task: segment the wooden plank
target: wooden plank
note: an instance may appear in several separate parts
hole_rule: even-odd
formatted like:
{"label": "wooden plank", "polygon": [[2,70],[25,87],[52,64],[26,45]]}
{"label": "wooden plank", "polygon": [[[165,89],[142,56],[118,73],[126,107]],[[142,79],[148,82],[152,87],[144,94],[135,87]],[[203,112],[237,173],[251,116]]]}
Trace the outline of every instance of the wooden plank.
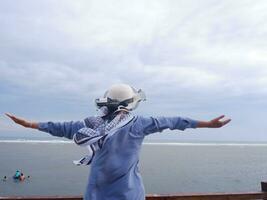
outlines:
{"label": "wooden plank", "polygon": [[202,194],[186,194],[166,195],[148,195],[146,198],[146,200],[234,200],[240,200],[259,199],[263,199],[266,194],[267,193],[259,192],[255,192],[253,193],[222,193]]}
{"label": "wooden plank", "polygon": [[[263,197],[267,197],[267,193],[263,192],[253,192],[251,193],[218,193],[198,194],[185,194],[179,193],[181,194],[165,195],[147,195],[146,200],[246,200],[251,199],[249,200],[256,199],[267,199]],[[82,196],[10,196],[8,197],[0,197],[0,200],[82,200]]]}
{"label": "wooden plank", "polygon": [[0,200],[62,200],[64,199],[69,200],[82,200],[82,196],[10,196],[6,197],[0,197]]}

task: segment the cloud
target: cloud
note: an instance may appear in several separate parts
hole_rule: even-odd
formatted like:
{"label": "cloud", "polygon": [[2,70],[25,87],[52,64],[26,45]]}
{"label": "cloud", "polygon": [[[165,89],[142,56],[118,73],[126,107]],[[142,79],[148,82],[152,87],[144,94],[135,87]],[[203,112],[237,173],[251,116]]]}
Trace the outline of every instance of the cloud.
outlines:
{"label": "cloud", "polygon": [[32,95],[40,98],[50,96],[54,98],[61,97],[63,105],[67,98],[73,98],[79,103],[79,98],[94,98],[102,95],[109,85],[120,82],[126,82],[138,88],[143,88],[151,100],[151,108],[158,109],[165,108],[164,112],[171,112],[180,103],[193,112],[197,104],[213,106],[213,110],[205,107],[206,112],[212,112],[217,109],[215,105],[218,101],[223,108],[230,105],[229,101],[242,102],[248,99],[256,105],[263,105],[256,99],[262,99],[267,96],[266,84],[267,80],[266,37],[267,3],[263,0],[255,2],[250,0],[236,1],[224,1],[208,0],[196,2],[192,0],[177,1],[173,0],[167,1],[156,0],[146,1],[88,1],[84,0],[72,1],[29,1],[0,2],[0,85],[1,95],[7,98],[12,91],[19,96]]}
{"label": "cloud", "polygon": [[[2,81],[10,82],[28,90],[32,90],[35,92],[54,93],[58,92],[62,93],[66,92],[67,93],[79,94],[84,92],[84,87],[92,81],[92,76],[88,73],[85,74],[74,68],[70,68],[69,66],[61,65],[57,63],[42,62],[24,63],[20,63],[17,67],[17,65],[10,66],[2,62],[2,65],[0,66],[1,72],[0,76]],[[98,73],[94,73],[95,78],[94,82],[102,78],[97,77]]]}

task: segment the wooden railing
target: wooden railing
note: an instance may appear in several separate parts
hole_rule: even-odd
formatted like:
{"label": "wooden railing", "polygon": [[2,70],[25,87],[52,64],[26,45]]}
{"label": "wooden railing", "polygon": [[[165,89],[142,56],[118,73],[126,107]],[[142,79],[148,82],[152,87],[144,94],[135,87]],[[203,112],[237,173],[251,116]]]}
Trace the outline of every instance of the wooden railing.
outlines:
{"label": "wooden railing", "polygon": [[[263,199],[267,200],[267,182],[262,182],[261,185],[261,191],[257,192],[237,193],[214,193],[192,194],[183,194],[161,195],[148,195],[146,196],[146,200],[256,200]],[[0,200],[82,200],[82,196],[9,196],[7,197],[0,197]]]}

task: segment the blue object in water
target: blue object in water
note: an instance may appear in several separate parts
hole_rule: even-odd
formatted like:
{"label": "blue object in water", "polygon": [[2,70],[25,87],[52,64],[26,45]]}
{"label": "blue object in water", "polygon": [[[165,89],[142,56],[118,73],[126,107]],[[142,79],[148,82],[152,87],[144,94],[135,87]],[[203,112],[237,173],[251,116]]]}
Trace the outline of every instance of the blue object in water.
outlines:
{"label": "blue object in water", "polygon": [[15,179],[19,179],[21,175],[21,173],[18,169],[13,177]]}

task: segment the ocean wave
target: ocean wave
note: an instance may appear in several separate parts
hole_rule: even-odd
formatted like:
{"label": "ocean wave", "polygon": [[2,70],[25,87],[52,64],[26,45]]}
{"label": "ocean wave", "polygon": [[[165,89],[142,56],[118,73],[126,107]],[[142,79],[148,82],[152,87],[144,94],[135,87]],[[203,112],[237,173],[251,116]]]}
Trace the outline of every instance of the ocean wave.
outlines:
{"label": "ocean wave", "polygon": [[71,141],[59,140],[38,140],[22,139],[17,139],[13,140],[0,140],[0,143],[73,143],[73,141],[69,140]]}
{"label": "ocean wave", "polygon": [[[224,142],[191,142],[193,143],[187,142],[151,142],[147,141],[143,143],[145,144],[143,145],[149,145],[168,146],[267,146],[267,143],[240,143],[242,142],[237,143],[229,142],[230,143]],[[68,144],[75,143],[71,140],[42,140],[24,139],[16,139],[12,140],[10,139],[8,140],[0,140],[0,143],[53,143],[51,144],[55,143]]]}
{"label": "ocean wave", "polygon": [[173,146],[267,146],[267,143],[178,143],[170,142],[172,143],[166,142],[161,142],[163,143],[157,142],[146,142],[143,144],[148,145],[156,145]]}

